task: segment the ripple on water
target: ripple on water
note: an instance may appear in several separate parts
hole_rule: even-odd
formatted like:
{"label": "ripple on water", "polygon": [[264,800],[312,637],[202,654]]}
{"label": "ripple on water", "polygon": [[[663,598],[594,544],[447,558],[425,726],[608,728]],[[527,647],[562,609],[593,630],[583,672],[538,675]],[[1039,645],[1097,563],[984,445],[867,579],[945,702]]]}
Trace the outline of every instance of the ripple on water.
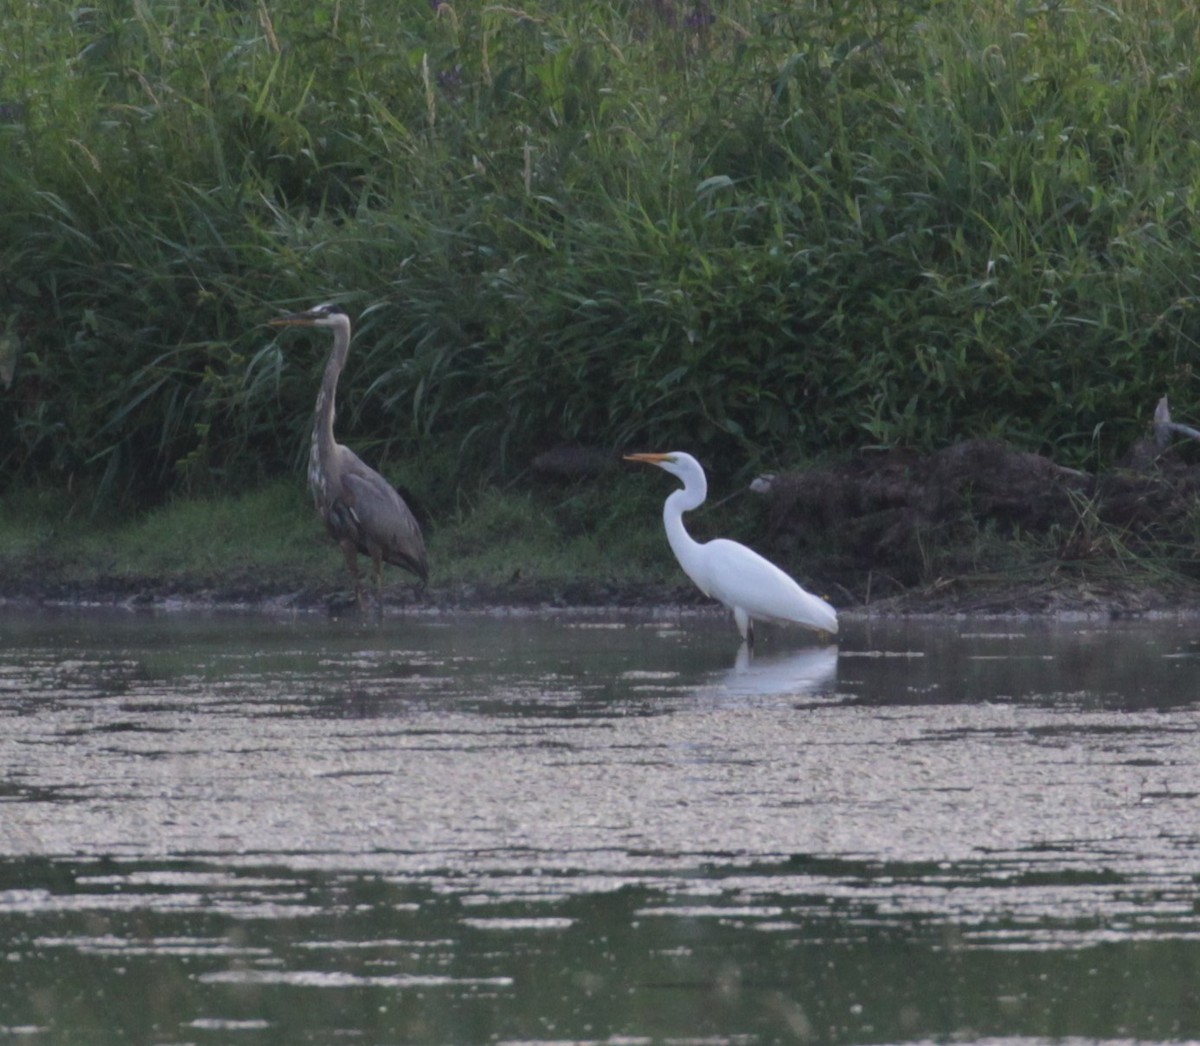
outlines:
{"label": "ripple on water", "polygon": [[[757,658],[738,658],[727,628],[597,626],[389,620],[381,628],[277,624],[266,630],[216,629],[199,644],[138,631],[0,650],[1,927],[8,942],[0,979],[0,1038],[102,1010],[89,993],[120,999],[131,979],[164,978],[161,1003],[190,1038],[257,1038],[266,1027],[280,1041],[455,1041],[464,1028],[484,1042],[750,1043],[824,1037],[851,1042],[969,1039],[962,1024],[1009,1032],[1008,1046],[1042,1026],[1104,1038],[1200,1038],[1190,994],[1200,939],[1196,891],[1196,798],[1200,793],[1198,693],[1177,635],[1094,631],[1085,636],[1018,627],[933,630],[846,622],[837,647],[799,648],[768,633]],[[121,1041],[168,1039],[147,1006],[146,1025]],[[1005,1020],[998,997],[1026,1006],[1023,1019]],[[1114,996],[1112,1020],[1090,1017]]]}
{"label": "ripple on water", "polygon": [[419,988],[505,988],[513,986],[513,978],[509,976],[479,977],[456,977],[444,975],[398,974],[366,975],[353,974],[343,971],[233,969],[200,974],[196,980],[206,984],[276,985],[338,989],[352,987]]}
{"label": "ripple on water", "polygon": [[270,957],[271,949],[234,945],[225,937],[208,939],[190,937],[182,938],[128,938],[116,935],[89,936],[83,934],[57,937],[45,936],[35,938],[33,944],[40,948],[68,948],[81,954],[139,956],[172,956],[219,957],[251,959]]}

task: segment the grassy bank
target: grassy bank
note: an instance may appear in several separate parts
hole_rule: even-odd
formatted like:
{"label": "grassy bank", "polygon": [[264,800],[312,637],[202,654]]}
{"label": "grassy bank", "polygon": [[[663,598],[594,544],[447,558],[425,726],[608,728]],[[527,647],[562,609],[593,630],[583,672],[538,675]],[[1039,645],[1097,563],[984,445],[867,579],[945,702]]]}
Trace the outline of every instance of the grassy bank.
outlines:
{"label": "grassy bank", "polygon": [[[713,503],[688,517],[696,537],[732,536],[764,552],[844,611],[970,613],[1083,611],[1102,614],[1156,610],[1193,613],[1200,597],[1194,535],[1135,533],[1102,521],[1087,498],[1076,501],[1076,515],[1044,531],[1022,533],[963,517],[927,531],[912,554],[897,561],[863,561],[854,531],[814,533],[800,542],[772,532],[765,501],[717,476]],[[249,493],[176,499],[143,513],[95,515],[83,501],[64,492],[26,489],[0,506],[0,599],[153,603],[171,598],[217,603],[322,607],[346,602],[351,590],[340,552],[325,536],[299,479],[273,481]],[[432,573],[429,587],[418,595],[409,576],[386,567],[384,592],[389,603],[430,607],[571,606],[707,603],[680,571],[667,545],[660,521],[661,499],[672,484],[656,473],[633,471],[570,486],[527,483],[506,490],[484,483],[426,529]]]}
{"label": "grassy bank", "polygon": [[[165,505],[131,516],[96,516],[67,494],[27,491],[5,501],[0,518],[0,594],[135,596],[206,594],[219,600],[297,595],[314,604],[350,591],[341,553],[325,535],[301,483],[280,479],[246,494],[174,499]],[[573,596],[584,601],[638,597],[640,593],[684,588],[685,582],[668,550],[657,512],[665,489],[650,476],[620,477],[572,490],[532,489],[505,492],[490,486],[460,497],[458,508],[426,529],[433,572],[426,602],[543,601]],[[389,567],[384,578],[392,598],[408,601],[408,575]],[[707,525],[738,526],[736,510],[715,513]]]}
{"label": "grassy bank", "polygon": [[92,504],[156,505],[176,493],[234,495],[296,472],[325,342],[275,336],[262,325],[281,308],[338,297],[360,323],[343,390],[343,424],[372,460],[441,461],[445,480],[430,507],[446,518],[481,481],[509,482],[538,450],[569,439],[606,447],[686,447],[731,473],[878,446],[937,447],[963,436],[999,436],[1073,464],[1100,465],[1125,448],[1164,389],[1181,417],[1197,414],[1198,145],[1200,15],[1173,3],[784,2],[780,0],[536,3],[519,7],[377,0],[294,0],[241,4],[101,1],[82,8],[26,3],[11,11],[0,53],[0,368],[0,483],[10,490],[42,481],[87,492]]}

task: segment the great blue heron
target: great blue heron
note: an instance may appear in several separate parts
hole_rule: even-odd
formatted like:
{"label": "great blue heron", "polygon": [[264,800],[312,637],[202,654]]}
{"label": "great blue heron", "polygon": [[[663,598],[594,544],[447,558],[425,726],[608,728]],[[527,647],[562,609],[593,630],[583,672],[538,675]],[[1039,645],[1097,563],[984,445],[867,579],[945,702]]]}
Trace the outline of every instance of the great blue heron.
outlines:
{"label": "great blue heron", "polygon": [[357,559],[359,553],[369,556],[374,564],[377,608],[382,613],[382,564],[386,562],[407,569],[424,583],[428,580],[427,556],[420,525],[398,491],[377,472],[365,464],[353,451],[335,441],[333,430],[337,384],[346,360],[351,338],[351,323],[345,311],[336,304],[321,304],[309,310],[270,320],[273,326],[321,327],[332,331],[334,339],[316,401],[307,480],[318,512],[329,532],[343,550],[354,584],[356,600],[361,610],[366,608]]}
{"label": "great blue heron", "polygon": [[740,632],[748,647],[753,647],[753,620],[788,622],[831,634],[838,631],[837,611],[824,600],[808,592],[783,571],[747,547],[731,540],[717,539],[701,544],[690,537],[683,523],[683,513],[699,507],[707,496],[707,481],[702,467],[694,457],[682,452],[626,455],[626,460],[653,464],[681,479],[685,485],[668,496],[664,505],[663,518],[669,543],[683,570],[703,592],[731,609]]}

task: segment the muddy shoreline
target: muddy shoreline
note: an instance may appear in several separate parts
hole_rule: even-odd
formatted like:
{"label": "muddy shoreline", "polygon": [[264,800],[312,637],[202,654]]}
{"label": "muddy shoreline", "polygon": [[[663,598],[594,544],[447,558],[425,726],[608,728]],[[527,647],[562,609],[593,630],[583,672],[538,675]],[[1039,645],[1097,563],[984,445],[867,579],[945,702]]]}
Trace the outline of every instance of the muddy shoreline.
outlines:
{"label": "muddy shoreline", "polygon": [[[967,616],[1130,618],[1145,616],[1200,616],[1200,573],[1196,551],[1200,502],[1200,451],[1148,437],[1134,446],[1121,464],[1100,474],[1086,474],[995,440],[969,439],[924,456],[905,451],[866,452],[838,464],[761,476],[749,488],[764,499],[757,547],[775,562],[805,565],[797,580],[832,603],[844,617]],[[359,613],[345,582],[330,569],[301,565],[233,566],[249,557],[220,550],[212,554],[227,567],[185,566],[163,553],[156,560],[183,567],[175,572],[149,564],[97,572],[94,553],[62,553],[50,546],[0,562],[0,606],[116,607],[137,610],[229,609],[345,616]],[[518,569],[504,582],[474,580],[460,568],[458,580],[416,589],[396,570],[385,575],[385,610],[390,613],[676,610],[724,612],[695,589],[681,572],[645,582],[586,573],[531,576]]]}
{"label": "muddy shoreline", "polygon": [[[1139,584],[1051,576],[1034,583],[1012,583],[996,578],[962,577],[910,589],[873,600],[862,600],[847,592],[839,599],[836,584],[828,595],[843,617],[854,619],[940,616],[1082,618],[1116,620],[1146,617],[1200,617],[1200,587]],[[0,608],[106,608],[133,611],[222,611],[319,614],[334,617],[356,616],[357,609],[348,590],[300,585],[266,585],[226,582],[107,578],[93,582],[10,579],[0,585]],[[467,583],[426,589],[423,593],[399,584],[385,590],[385,615],[489,612],[559,613],[617,611],[724,613],[723,609],[686,585],[632,585],[582,580],[569,582]]]}

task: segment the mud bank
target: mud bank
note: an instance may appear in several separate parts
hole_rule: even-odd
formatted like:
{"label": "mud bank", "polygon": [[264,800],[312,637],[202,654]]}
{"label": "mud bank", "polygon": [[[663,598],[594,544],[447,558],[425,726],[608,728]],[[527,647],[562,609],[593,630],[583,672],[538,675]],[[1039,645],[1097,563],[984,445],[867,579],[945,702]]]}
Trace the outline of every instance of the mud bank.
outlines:
{"label": "mud bank", "polygon": [[[905,451],[867,452],[833,465],[762,477],[751,487],[764,497],[758,530],[742,537],[848,615],[869,617],[926,614],[1133,616],[1151,614],[1195,614],[1200,606],[1200,467],[1200,444],[1166,444],[1152,437],[1138,443],[1116,468],[1100,474],[1085,473],[992,440],[969,440],[925,456]],[[43,551],[34,558],[0,560],[0,602],[22,605],[95,605],[140,608],[248,607],[268,612],[357,613],[348,589],[330,572],[281,567],[269,573],[244,568],[169,575],[148,570],[128,575],[90,573]],[[542,612],[594,608],[714,607],[679,573],[677,582],[616,581],[580,571],[579,576],[531,577],[518,569],[503,583],[466,580],[439,585],[435,567],[431,586],[419,591],[393,571],[385,586],[385,606],[392,612],[517,609]],[[541,563],[536,549],[523,554]]]}

